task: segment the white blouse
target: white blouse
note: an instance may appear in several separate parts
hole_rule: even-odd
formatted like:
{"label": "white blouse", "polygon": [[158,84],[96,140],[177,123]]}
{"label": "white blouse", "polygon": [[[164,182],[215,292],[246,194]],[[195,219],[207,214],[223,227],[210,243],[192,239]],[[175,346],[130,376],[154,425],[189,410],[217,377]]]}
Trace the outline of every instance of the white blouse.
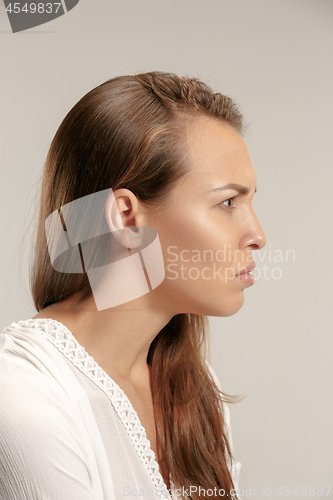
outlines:
{"label": "white blouse", "polygon": [[[0,337],[0,499],[7,500],[116,500],[137,497],[177,499],[177,495],[167,488],[139,417],[125,393],[82,347],[65,325],[48,317],[18,321],[5,328]],[[241,464],[233,461],[229,466],[236,489]],[[232,447],[229,407],[224,403],[230,443]],[[218,385],[218,380],[212,368],[208,365]]]}

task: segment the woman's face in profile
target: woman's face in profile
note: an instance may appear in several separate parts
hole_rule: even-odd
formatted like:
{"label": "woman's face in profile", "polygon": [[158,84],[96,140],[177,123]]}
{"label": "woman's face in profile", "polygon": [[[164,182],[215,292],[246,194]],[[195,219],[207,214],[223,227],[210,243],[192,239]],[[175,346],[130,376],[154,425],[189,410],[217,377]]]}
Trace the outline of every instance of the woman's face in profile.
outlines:
{"label": "woman's face in profile", "polygon": [[[193,123],[188,130],[191,171],[181,178],[164,205],[165,209],[155,217],[152,212],[151,225],[157,230],[162,247],[166,274],[163,282],[156,290],[175,307],[178,313],[189,313],[216,316],[228,316],[238,312],[244,301],[243,290],[252,285],[235,277],[238,272],[253,263],[252,250],[263,248],[267,241],[252,207],[252,201],[256,186],[256,177],[246,145],[238,133],[229,125],[213,119],[200,118]],[[232,183],[242,185],[249,193],[241,193],[236,188],[218,189]]]}

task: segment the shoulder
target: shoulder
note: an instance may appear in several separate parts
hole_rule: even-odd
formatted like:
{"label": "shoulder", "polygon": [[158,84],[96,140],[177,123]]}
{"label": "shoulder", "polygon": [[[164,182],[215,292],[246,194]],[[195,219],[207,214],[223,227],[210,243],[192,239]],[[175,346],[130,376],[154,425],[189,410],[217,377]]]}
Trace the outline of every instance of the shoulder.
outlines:
{"label": "shoulder", "polygon": [[[54,347],[44,343],[35,332],[11,325],[0,334],[0,391],[1,395],[0,408],[0,476],[6,478],[5,482],[0,482],[0,498],[49,498],[48,494],[52,492],[55,498],[61,498],[65,487],[73,494],[73,498],[79,498],[80,490],[83,498],[90,498],[90,488],[89,453],[85,447],[78,422],[78,413],[75,403],[59,381],[56,365],[57,357],[52,358]],[[9,496],[9,492],[15,491],[15,497]],[[48,355],[48,347],[53,348]]]}
{"label": "shoulder", "polygon": [[4,329],[0,335],[0,382],[2,390],[16,389],[19,393],[23,390],[29,392],[33,389],[38,389],[41,391],[49,390],[51,386],[58,387],[57,380],[61,375],[61,367],[62,355],[37,329],[19,323],[13,323]]}
{"label": "shoulder", "polygon": [[[52,415],[70,415],[72,404],[70,398],[59,381],[60,374],[57,369],[57,351],[52,345],[48,345],[47,340],[40,338],[33,329],[21,328],[12,323],[0,335],[0,391],[2,396],[0,406],[0,432],[4,430],[4,422],[21,434],[26,430],[33,432],[34,428],[39,429],[39,424],[43,423],[43,430],[53,421]],[[50,353],[46,350],[51,346]]]}
{"label": "shoulder", "polygon": [[77,424],[79,413],[76,396],[77,390],[75,375],[68,367],[62,354],[46,339],[35,329],[26,327],[13,323],[0,334],[0,391],[1,395],[0,408],[0,441],[23,439],[23,444],[28,433],[32,439],[40,440],[42,434],[51,435],[56,430],[77,435]]}

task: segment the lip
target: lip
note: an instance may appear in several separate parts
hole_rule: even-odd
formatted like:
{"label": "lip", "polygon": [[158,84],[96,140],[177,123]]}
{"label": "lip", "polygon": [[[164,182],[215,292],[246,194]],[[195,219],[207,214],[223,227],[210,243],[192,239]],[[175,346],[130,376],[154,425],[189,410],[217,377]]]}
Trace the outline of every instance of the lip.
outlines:
{"label": "lip", "polygon": [[244,273],[236,275],[236,278],[240,281],[249,285],[253,285],[255,280],[252,274],[244,272]]}
{"label": "lip", "polygon": [[254,270],[256,266],[255,262],[252,262],[250,265],[243,269],[238,273],[237,272],[236,276],[239,276],[244,274],[247,274]]}

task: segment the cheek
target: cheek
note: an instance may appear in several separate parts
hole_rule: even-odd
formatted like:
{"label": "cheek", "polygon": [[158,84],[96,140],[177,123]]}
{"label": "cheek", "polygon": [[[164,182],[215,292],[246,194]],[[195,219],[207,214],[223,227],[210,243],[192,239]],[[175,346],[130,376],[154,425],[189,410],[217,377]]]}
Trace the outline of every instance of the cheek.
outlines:
{"label": "cheek", "polygon": [[[159,292],[163,298],[167,300],[178,313],[189,313],[213,316],[229,316],[238,311],[242,305],[244,298],[241,292],[242,288],[233,273],[236,248],[238,241],[234,222],[226,220],[219,214],[214,214],[209,217],[198,214],[189,216],[182,213],[164,219],[162,224],[160,220],[158,232],[163,253],[165,269],[165,279],[159,288]],[[231,268],[232,272],[227,271]]]}
{"label": "cheek", "polygon": [[223,283],[218,273],[213,283],[205,277],[211,275],[219,269],[225,270],[227,268],[231,267],[235,259],[235,255],[237,240],[234,228],[231,224],[225,224],[222,229],[217,223],[213,224],[209,221],[194,217],[185,221],[183,218],[176,220],[168,219],[162,227],[159,234],[167,276],[169,270],[179,271],[182,264],[188,271],[191,267],[193,277],[198,274],[195,269],[199,270],[200,274],[197,280],[205,284],[205,286],[221,286]]}

